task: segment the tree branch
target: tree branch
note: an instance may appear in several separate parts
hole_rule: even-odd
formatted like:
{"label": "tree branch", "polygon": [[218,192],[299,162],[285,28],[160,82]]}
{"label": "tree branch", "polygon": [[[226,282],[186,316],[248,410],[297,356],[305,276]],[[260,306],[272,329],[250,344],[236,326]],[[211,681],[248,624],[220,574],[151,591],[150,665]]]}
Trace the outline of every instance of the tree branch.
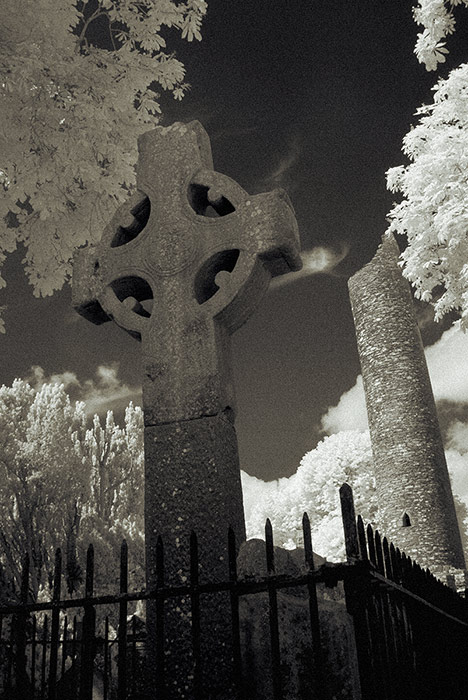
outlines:
{"label": "tree branch", "polygon": [[83,41],[87,40],[85,36],[89,26],[93,21],[101,16],[107,16],[107,14],[98,8],[95,12],[91,14],[85,22],[78,38],[77,43],[76,54],[79,50]]}

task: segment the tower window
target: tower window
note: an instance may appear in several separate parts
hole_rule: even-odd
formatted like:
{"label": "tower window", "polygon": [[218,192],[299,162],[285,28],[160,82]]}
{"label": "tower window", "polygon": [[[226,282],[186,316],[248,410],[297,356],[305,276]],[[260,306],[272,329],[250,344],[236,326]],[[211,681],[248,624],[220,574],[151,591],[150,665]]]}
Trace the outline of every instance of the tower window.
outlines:
{"label": "tower window", "polygon": [[402,525],[403,527],[407,527],[411,526],[411,521],[409,515],[405,512],[402,518]]}

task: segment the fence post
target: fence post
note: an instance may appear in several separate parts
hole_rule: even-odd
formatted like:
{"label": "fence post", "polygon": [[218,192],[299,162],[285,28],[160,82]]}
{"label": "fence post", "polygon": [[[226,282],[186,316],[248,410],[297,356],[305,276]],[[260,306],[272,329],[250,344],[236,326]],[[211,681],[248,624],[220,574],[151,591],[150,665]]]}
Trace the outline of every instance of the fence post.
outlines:
{"label": "fence post", "polygon": [[40,696],[40,700],[44,700],[45,696],[46,682],[46,665],[47,655],[48,633],[48,617],[45,613],[43,621],[43,627],[41,643],[41,650],[42,654],[41,661],[41,681]]}
{"label": "fence post", "polygon": [[345,548],[348,562],[352,563],[360,558],[359,553],[359,546],[353,495],[351,487],[345,482],[339,490],[345,541]]}
{"label": "fence post", "polygon": [[155,604],[156,618],[156,667],[157,671],[156,676],[156,696],[157,700],[164,700],[166,693],[165,668],[164,649],[165,651],[165,622],[164,597],[163,593],[165,572],[164,571],[164,549],[162,537],[159,534],[156,545],[156,600]]}
{"label": "fence post", "polygon": [[282,685],[280,659],[279,628],[278,617],[277,592],[274,581],[275,571],[273,536],[271,521],[267,518],[265,526],[265,536],[266,558],[268,578],[269,612],[270,633],[272,668],[273,694],[273,700],[281,700],[282,696]]}
{"label": "fence post", "polygon": [[[117,691],[118,695],[118,700],[126,700],[127,694],[127,601],[121,599],[119,603],[118,645]],[[121,545],[120,558],[120,595],[126,595],[128,591],[128,549],[126,540],[123,540]]]}
{"label": "fence post", "polygon": [[[29,686],[26,668],[26,623],[28,614],[25,609],[15,615],[15,653],[14,660],[15,682],[16,688],[20,699],[27,697],[29,692]],[[20,601],[23,606],[27,606],[29,591],[29,557],[26,553],[23,562],[21,581]]]}
{"label": "fence post", "polygon": [[344,483],[339,490],[347,560],[353,568],[350,572],[351,576],[347,576],[344,581],[344,588],[347,611],[351,614],[353,621],[361,687],[362,700],[375,700],[379,695],[375,688],[372,657],[372,642],[369,629],[367,604],[369,581],[363,570],[357,572],[356,567],[361,565],[368,560],[367,549],[362,541],[362,522],[357,524],[352,489],[348,484]]}
{"label": "fence post", "polygon": [[[84,613],[82,625],[80,689],[79,700],[92,700],[93,690],[93,671],[95,651],[95,610],[92,603],[85,602],[84,607]],[[94,574],[94,549],[92,544],[89,544],[87,555],[85,593],[85,598],[91,598],[93,594]]]}
{"label": "fence post", "polygon": [[236,687],[238,700],[244,700],[245,695],[244,689],[241,650],[240,631],[239,604],[239,596],[236,589],[237,581],[237,553],[235,533],[231,526],[228,530],[228,552],[229,580],[231,585],[230,592],[231,613],[232,627],[233,653],[233,674],[234,686]]}
{"label": "fence post", "polygon": [[201,671],[201,651],[200,628],[200,606],[199,583],[199,571],[198,542],[196,534],[193,530],[190,535],[190,583],[192,640],[194,696],[195,700],[202,700]]}
{"label": "fence post", "polygon": [[312,541],[310,521],[306,512],[304,512],[302,522],[304,549],[305,562],[309,576],[309,579],[307,584],[309,601],[309,613],[311,629],[312,647],[312,656],[313,660],[312,669],[312,681],[313,699],[320,700],[324,697],[323,660],[320,632],[320,623],[317,598],[316,581],[314,577],[315,568]]}
{"label": "fence post", "polygon": [[48,694],[49,700],[55,700],[56,696],[56,681],[58,654],[59,638],[59,615],[60,611],[58,605],[60,600],[61,588],[62,561],[61,550],[57,548],[55,556],[53,597],[52,602],[53,606],[51,620],[51,641],[49,667],[49,692]]}

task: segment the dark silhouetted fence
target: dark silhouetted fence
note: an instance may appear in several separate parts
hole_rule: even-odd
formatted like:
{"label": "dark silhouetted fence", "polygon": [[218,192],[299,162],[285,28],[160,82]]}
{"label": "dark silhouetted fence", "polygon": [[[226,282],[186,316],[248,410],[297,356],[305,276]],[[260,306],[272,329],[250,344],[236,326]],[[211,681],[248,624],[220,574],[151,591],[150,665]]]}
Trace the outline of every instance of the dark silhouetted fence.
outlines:
{"label": "dark silhouetted fence", "polygon": [[[304,587],[307,592],[311,643],[310,676],[311,699],[328,700],[329,696],[323,672],[317,584],[335,585],[343,581],[347,609],[353,618],[362,695],[363,700],[410,700],[433,697],[460,700],[468,698],[468,675],[465,670],[468,648],[468,607],[465,599],[412,561],[355,515],[351,488],[345,484],[340,490],[347,559],[347,563],[326,565],[315,570],[309,519],[304,513],[303,526],[305,573],[295,577],[276,573],[271,522],[267,520],[265,531],[266,576],[251,581],[238,578],[234,532],[228,532],[229,559],[225,582],[200,584],[198,580],[199,563],[196,533],[190,537],[191,564],[187,585],[168,586],[164,579],[164,545],[159,539],[157,559],[157,587],[155,591],[128,593],[127,544],[122,544],[120,562],[120,592],[115,595],[94,596],[94,554],[92,544],[88,549],[84,598],[61,599],[61,553],[57,550],[52,601],[28,603],[29,565],[25,559],[19,603],[0,606],[0,699],[5,700],[142,700],[149,697],[165,700],[167,681],[164,674],[165,644],[164,625],[166,600],[187,597],[191,603],[192,637],[192,697],[196,700],[206,700],[200,661],[201,646],[200,609],[206,596],[221,591],[228,592],[232,631],[232,672],[238,700],[251,700],[243,679],[241,622],[239,611],[240,597],[267,593],[269,614],[269,639],[264,640],[270,652],[273,700],[283,699],[283,684],[277,593],[288,588]],[[129,613],[129,605],[152,598],[156,600],[157,634],[155,658],[150,661],[157,667],[157,686],[146,695],[144,685],[145,621]],[[98,614],[103,607],[111,605],[114,613],[106,616]]]}

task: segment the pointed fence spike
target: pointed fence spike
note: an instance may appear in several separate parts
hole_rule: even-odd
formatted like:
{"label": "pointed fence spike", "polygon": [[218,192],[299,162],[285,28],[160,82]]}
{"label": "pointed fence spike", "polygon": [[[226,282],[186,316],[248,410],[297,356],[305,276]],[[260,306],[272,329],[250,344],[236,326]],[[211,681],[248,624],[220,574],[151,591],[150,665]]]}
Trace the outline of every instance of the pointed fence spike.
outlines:
{"label": "pointed fence spike", "polygon": [[308,568],[311,572],[315,570],[314,556],[313,551],[312,539],[310,521],[308,514],[304,512],[302,520],[303,537],[304,547],[305,562]]}
{"label": "pointed fence spike", "polygon": [[191,585],[198,585],[199,571],[199,560],[198,543],[198,539],[196,533],[192,530],[190,534],[190,569]]}
{"label": "pointed fence spike", "polygon": [[348,563],[359,559],[359,547],[356,522],[353,494],[351,487],[346,482],[339,489],[342,517],[344,533],[346,554]]}
{"label": "pointed fence spike", "polygon": [[62,556],[61,549],[57,548],[55,555],[54,574],[54,585],[53,600],[60,600],[61,588],[62,564]]}
{"label": "pointed fence spike", "polygon": [[267,571],[270,575],[270,573],[275,573],[274,549],[273,540],[273,533],[271,521],[267,517],[265,525],[265,545],[266,557]]}
{"label": "pointed fence spike", "polygon": [[384,559],[383,556],[382,545],[380,532],[377,529],[375,532],[375,546],[378,570],[381,575],[385,575]]}
{"label": "pointed fence spike", "polygon": [[237,552],[235,532],[231,526],[229,526],[228,531],[228,553],[229,575],[230,580],[233,581],[237,580]]}
{"label": "pointed fence spike", "polygon": [[156,544],[156,582],[158,587],[163,587],[164,583],[164,547],[162,538],[159,534]]}
{"label": "pointed fence spike", "polygon": [[128,546],[126,540],[124,539],[121,544],[120,557],[120,593],[127,593],[128,587]]}
{"label": "pointed fence spike", "polygon": [[370,562],[377,568],[377,560],[376,553],[374,536],[374,532],[372,527],[369,523],[366,529],[368,547],[369,557]]}
{"label": "pointed fence spike", "polygon": [[94,583],[94,548],[92,544],[90,544],[87,551],[86,572],[85,597],[92,597],[93,593]]}
{"label": "pointed fence spike", "polygon": [[29,588],[29,576],[30,564],[29,555],[25,553],[23,560],[21,579],[21,590],[20,594],[22,603],[27,604],[28,600]]}
{"label": "pointed fence spike", "polygon": [[384,536],[382,543],[383,552],[385,567],[385,574],[388,579],[394,580],[393,567],[391,559],[388,539]]}
{"label": "pointed fence spike", "polygon": [[368,555],[364,523],[361,515],[358,515],[357,520],[357,531],[359,547],[360,558],[365,561],[368,561],[369,558]]}

